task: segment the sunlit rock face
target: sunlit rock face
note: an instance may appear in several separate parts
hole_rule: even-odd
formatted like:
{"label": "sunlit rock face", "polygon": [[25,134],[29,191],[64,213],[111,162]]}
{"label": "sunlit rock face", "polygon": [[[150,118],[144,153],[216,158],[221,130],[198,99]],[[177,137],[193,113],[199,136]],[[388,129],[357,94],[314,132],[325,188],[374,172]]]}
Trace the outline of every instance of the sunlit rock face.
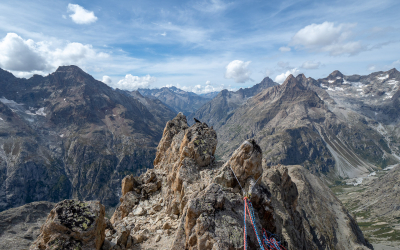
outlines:
{"label": "sunlit rock face", "polygon": [[[245,140],[226,163],[215,161],[214,154],[217,142],[217,135],[214,130],[200,121],[189,127],[186,123],[186,118],[182,113],[167,123],[158,148],[154,169],[131,180],[135,183],[126,184],[132,178],[128,176],[122,185],[131,187],[121,198],[121,203],[112,217],[113,229],[106,229],[106,241],[112,243],[123,237],[124,232],[129,231],[130,238],[119,247],[128,247],[131,243],[140,248],[197,249],[243,249],[243,195],[240,185],[246,194],[251,192],[251,201],[254,207],[257,231],[263,228],[280,236],[286,249],[372,249],[364,238],[355,221],[327,187],[316,177],[301,166],[286,166],[280,165],[262,168],[262,151],[255,140]],[[258,244],[249,222],[247,243],[251,249],[258,249]],[[157,185],[154,189],[147,189],[146,183]],[[233,170],[241,184],[236,179]]]}

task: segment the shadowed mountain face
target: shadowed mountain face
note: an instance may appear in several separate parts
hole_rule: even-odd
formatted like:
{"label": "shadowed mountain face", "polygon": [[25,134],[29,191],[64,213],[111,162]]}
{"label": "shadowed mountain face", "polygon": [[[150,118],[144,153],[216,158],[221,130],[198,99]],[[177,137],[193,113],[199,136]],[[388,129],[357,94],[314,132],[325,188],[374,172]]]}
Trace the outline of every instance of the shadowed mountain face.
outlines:
{"label": "shadowed mountain face", "polygon": [[202,95],[198,95],[194,93],[184,91],[175,87],[164,87],[160,89],[138,89],[138,91],[133,91],[134,92],[138,92],[142,95],[148,97],[156,98],[164,103],[169,106],[172,110],[176,112],[176,113],[181,112],[186,115],[188,115],[200,108],[204,104],[211,100],[215,94],[214,92],[209,94]]}
{"label": "shadowed mountain face", "polygon": [[[96,199],[107,205],[114,205],[118,202],[119,184],[122,177],[129,173],[137,174],[151,167],[164,124],[176,114],[160,103],[148,99],[149,105],[141,104],[146,98],[139,99],[114,90],[103,83],[98,81],[75,66],[58,67],[56,72],[44,77],[36,75],[29,79],[18,79],[5,70],[0,71],[0,210],[39,200],[58,201],[65,198]],[[149,108],[157,109],[157,105],[160,105],[159,109],[164,111],[162,115],[152,113]]]}
{"label": "shadowed mountain face", "polygon": [[[220,141],[217,152],[220,157],[227,159],[238,145],[245,139],[254,138],[260,145],[264,153],[264,159],[263,164],[270,166],[278,164],[300,164],[317,174],[327,175],[332,178],[345,177],[355,177],[378,167],[384,167],[399,161],[396,154],[396,147],[380,129],[382,124],[368,116],[364,112],[341,105],[340,101],[345,102],[353,100],[360,102],[370,102],[370,99],[361,99],[350,92],[343,91],[342,100],[332,93],[338,91],[329,87],[325,87],[322,82],[333,84],[340,79],[346,78],[339,72],[334,72],[326,79],[315,80],[301,75],[295,77],[289,76],[283,84],[264,90],[233,111],[226,121],[216,126]],[[395,105],[396,101],[392,98],[383,100],[391,113],[397,112]],[[376,108],[378,114],[385,114],[388,109]],[[362,85],[376,86],[377,82],[369,82]],[[390,126],[396,123],[396,119],[392,119]],[[364,107],[363,111],[369,109]],[[377,104],[382,102],[377,100]]]}
{"label": "shadowed mountain face", "polygon": [[274,82],[268,77],[266,77],[259,83],[250,88],[240,89],[237,91],[233,91],[223,90],[215,97],[212,100],[205,104],[199,109],[188,117],[189,124],[193,124],[193,118],[197,118],[203,122],[205,122],[209,125],[218,128],[222,126],[226,122],[236,109],[245,103],[248,99],[262,91],[270,87],[276,86],[278,84]]}

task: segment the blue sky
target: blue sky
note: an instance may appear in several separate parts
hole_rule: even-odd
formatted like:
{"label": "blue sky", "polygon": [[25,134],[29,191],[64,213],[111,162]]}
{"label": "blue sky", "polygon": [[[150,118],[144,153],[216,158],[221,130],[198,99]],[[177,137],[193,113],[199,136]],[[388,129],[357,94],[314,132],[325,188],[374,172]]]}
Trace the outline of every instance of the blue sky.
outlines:
{"label": "blue sky", "polygon": [[334,0],[328,1],[278,1],[256,0],[236,1],[214,0],[182,1],[50,1],[39,0],[35,1],[9,1],[0,3],[0,67],[22,77],[29,77],[33,74],[49,74],[61,65],[78,65],[97,79],[101,80],[113,87],[132,89],[143,87],[177,86],[183,89],[200,93],[226,88],[233,89],[251,86],[259,82],[267,75],[280,83],[291,73],[296,74],[301,73],[316,78],[324,77],[336,69],[345,74],[367,74],[400,66],[400,1],[391,0],[369,1]]}

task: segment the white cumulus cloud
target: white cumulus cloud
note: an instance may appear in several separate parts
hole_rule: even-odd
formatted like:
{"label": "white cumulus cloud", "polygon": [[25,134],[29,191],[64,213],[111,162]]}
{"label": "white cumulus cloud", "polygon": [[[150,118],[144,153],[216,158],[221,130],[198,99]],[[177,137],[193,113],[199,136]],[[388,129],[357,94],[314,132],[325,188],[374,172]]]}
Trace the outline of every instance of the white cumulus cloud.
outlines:
{"label": "white cumulus cloud", "polygon": [[148,88],[150,87],[152,83],[156,82],[156,78],[149,75],[143,76],[144,77],[134,76],[130,74],[127,74],[124,79],[122,79],[116,84],[112,86],[114,87],[125,90],[136,90],[139,88]]}
{"label": "white cumulus cloud", "polygon": [[8,33],[4,38],[0,40],[0,67],[11,71],[15,74],[26,77],[33,74],[45,74],[55,69],[59,66],[68,65],[76,65],[82,67],[109,58],[108,54],[101,52],[97,52],[92,46],[92,45],[77,43],[56,42],[56,43],[44,41],[36,42],[30,39],[25,40],[15,33]]}
{"label": "white cumulus cloud", "polygon": [[80,6],[80,5],[68,3],[68,12],[73,12],[73,14],[69,15],[75,23],[80,24],[89,24],[95,22],[98,18],[95,16],[93,11],[89,11]]}
{"label": "white cumulus cloud", "polygon": [[27,40],[22,39],[21,37],[14,33],[8,33],[0,42],[0,67],[8,70],[15,71],[25,71],[29,72],[37,70],[45,70],[48,68],[48,64],[43,56],[40,52],[38,46],[34,41],[29,39]]}
{"label": "white cumulus cloud", "polygon": [[349,41],[352,34],[352,30],[357,25],[343,23],[336,26],[331,22],[325,22],[321,24],[312,24],[307,26],[300,30],[293,36],[291,40],[290,45],[295,46],[302,47],[311,51],[322,52],[327,52],[331,55],[335,56],[345,54],[352,55],[356,55],[367,48],[358,41]]}
{"label": "white cumulus cloud", "polygon": [[51,56],[53,57],[53,64],[58,65],[74,64],[78,64],[84,60],[89,58],[92,59],[98,58],[99,59],[103,59],[108,58],[108,54],[102,52],[98,53],[93,49],[92,45],[86,45],[79,43],[74,42],[72,43],[68,43],[64,48],[58,48],[51,52]]}
{"label": "white cumulus cloud", "polygon": [[111,85],[112,84],[112,80],[109,76],[105,75],[104,77],[103,75],[102,82],[108,85]]}
{"label": "white cumulus cloud", "polygon": [[226,66],[225,78],[229,79],[233,79],[235,82],[239,83],[243,83],[247,81],[252,80],[250,77],[251,72],[249,71],[248,66],[251,62],[251,61],[244,62],[244,61],[239,60],[235,60],[231,62]]}
{"label": "white cumulus cloud", "polygon": [[281,47],[278,49],[282,52],[287,52],[291,51],[291,48],[289,47]]}
{"label": "white cumulus cloud", "polygon": [[306,69],[318,69],[320,67],[321,63],[320,62],[306,61],[308,62],[304,62],[301,67],[301,68]]}
{"label": "white cumulus cloud", "polygon": [[279,75],[275,77],[275,82],[280,83],[280,84],[284,82],[289,75],[291,74],[295,76],[297,76],[299,74],[299,70],[297,68],[293,68],[293,69],[286,71],[286,72]]}

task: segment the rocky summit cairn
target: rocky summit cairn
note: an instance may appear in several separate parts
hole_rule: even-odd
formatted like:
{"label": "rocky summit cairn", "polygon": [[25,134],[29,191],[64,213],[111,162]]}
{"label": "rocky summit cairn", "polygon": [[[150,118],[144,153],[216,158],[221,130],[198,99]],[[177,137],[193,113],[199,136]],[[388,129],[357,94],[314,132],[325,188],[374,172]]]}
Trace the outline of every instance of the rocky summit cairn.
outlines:
{"label": "rocky summit cairn", "polygon": [[[205,123],[198,122],[189,127],[185,116],[181,113],[167,123],[158,147],[153,169],[138,177],[128,176],[122,181],[122,193],[121,202],[107,226],[106,237],[102,249],[106,250],[133,249],[189,249],[194,250],[243,249],[244,244],[243,233],[244,221],[242,185],[245,193],[252,193],[250,199],[254,209],[255,226],[260,233],[262,227],[277,236],[286,249],[372,249],[371,245],[365,240],[355,221],[327,187],[307,170],[300,166],[274,166],[263,169],[261,164],[262,154],[261,149],[254,140],[247,140],[237,149],[226,163],[216,161],[214,155],[217,143],[217,133]],[[258,249],[258,244],[250,222],[247,222],[247,242],[249,249]]]}
{"label": "rocky summit cairn", "polygon": [[105,236],[106,221],[104,217],[106,208],[97,201],[82,202],[77,200],[65,200],[58,203],[51,211],[41,229],[40,235],[32,245],[31,244],[30,250],[70,249],[77,250],[99,250],[103,244]]}

